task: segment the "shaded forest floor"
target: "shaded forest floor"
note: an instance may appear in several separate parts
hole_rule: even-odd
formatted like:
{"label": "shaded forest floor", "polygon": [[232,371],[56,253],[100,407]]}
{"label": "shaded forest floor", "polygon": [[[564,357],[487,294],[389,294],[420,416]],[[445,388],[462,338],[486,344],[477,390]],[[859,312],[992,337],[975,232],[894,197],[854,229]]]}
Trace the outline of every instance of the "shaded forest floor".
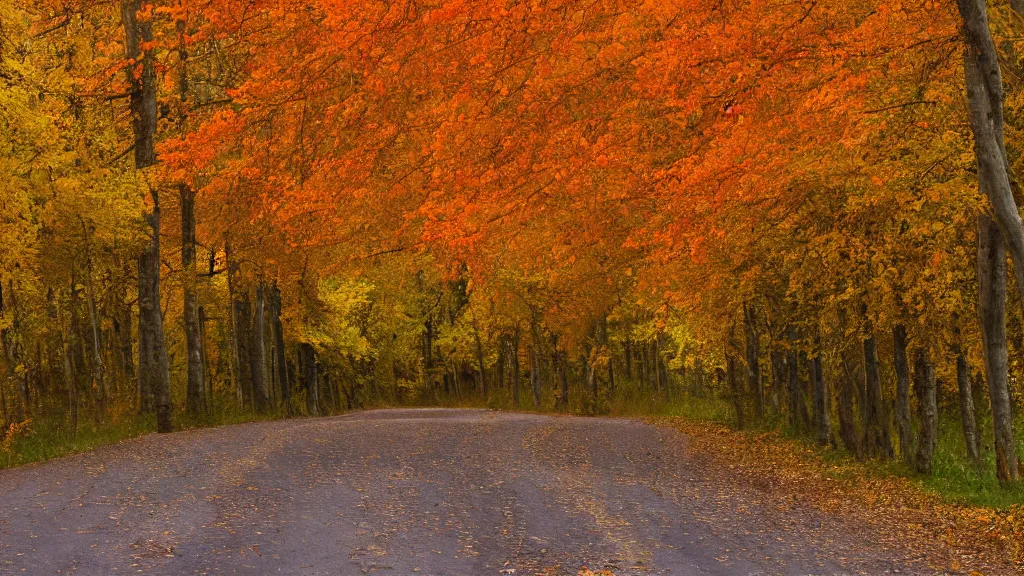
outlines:
{"label": "shaded forest floor", "polygon": [[[736,431],[731,428],[732,411],[726,402],[711,398],[685,398],[669,401],[646,397],[610,399],[599,411],[615,416],[636,417],[683,432],[691,439],[688,448],[710,462],[725,466],[752,484],[791,496],[792,501],[828,512],[850,516],[876,527],[894,542],[917,542],[927,556],[941,559],[944,568],[957,573],[962,565],[983,565],[1000,557],[1024,563],[1024,486],[1007,489],[999,488],[992,475],[972,468],[958,451],[959,427],[944,425],[933,476],[916,476],[900,463],[858,462],[841,449],[821,447],[790,433],[779,420],[769,420],[756,429]],[[86,451],[150,433],[156,426],[151,416],[121,415],[102,425],[90,419],[80,422],[76,433],[67,422],[43,418],[29,424],[28,429],[0,439],[0,469]],[[177,413],[176,426],[182,430],[287,417],[283,412],[261,414],[228,407],[196,418]],[[482,401],[433,398],[405,404],[456,407],[483,407]],[[488,407],[505,410],[512,404],[498,392]],[[573,413],[587,413],[593,406],[571,406]],[[395,406],[383,402],[373,407]]]}

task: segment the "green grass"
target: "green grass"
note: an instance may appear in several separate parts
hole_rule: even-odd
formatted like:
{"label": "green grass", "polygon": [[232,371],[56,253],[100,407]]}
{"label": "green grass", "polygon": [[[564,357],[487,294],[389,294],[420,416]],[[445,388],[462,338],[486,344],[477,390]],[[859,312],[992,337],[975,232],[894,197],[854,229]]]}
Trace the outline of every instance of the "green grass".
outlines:
{"label": "green grass", "polygon": [[[134,414],[99,423],[91,419],[81,420],[76,431],[68,419],[43,416],[30,422],[29,433],[17,435],[10,444],[9,450],[0,450],[0,469],[18,466],[88,451],[103,446],[155,432],[156,424],[154,416]],[[283,413],[274,412],[259,414],[231,407],[227,408],[216,408],[204,414],[194,416],[176,412],[174,425],[176,430],[203,428],[255,421],[271,420],[283,417]]]}
{"label": "green grass", "polygon": [[[975,467],[970,461],[967,455],[961,427],[958,422],[948,417],[941,421],[938,443],[933,463],[933,472],[931,476],[916,477],[925,489],[937,493],[947,501],[999,509],[1024,504],[1024,482],[1008,487],[1001,487],[995,475],[995,457],[991,447],[982,451],[982,461],[979,467]],[[991,442],[986,435],[985,442]],[[987,433],[983,426],[982,433]]]}

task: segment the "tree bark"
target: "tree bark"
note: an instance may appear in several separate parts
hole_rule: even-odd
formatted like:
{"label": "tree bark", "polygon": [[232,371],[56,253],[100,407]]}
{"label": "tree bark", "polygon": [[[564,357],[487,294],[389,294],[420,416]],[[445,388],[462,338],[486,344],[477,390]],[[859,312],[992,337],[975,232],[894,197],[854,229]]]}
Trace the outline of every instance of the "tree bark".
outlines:
{"label": "tree bark", "polygon": [[281,318],[282,312],[282,303],[280,289],[275,281],[271,289],[272,328],[274,343],[275,365],[280,391],[281,402],[285,407],[287,413],[291,414],[290,384],[288,379],[283,330],[283,326]]}
{"label": "tree bark", "polygon": [[746,336],[746,359],[749,389],[754,401],[754,416],[757,421],[762,421],[764,414],[764,393],[759,363],[760,348],[756,325],[755,311],[751,305],[744,304],[744,316]]}
{"label": "tree bark", "polygon": [[320,412],[319,388],[318,373],[315,350],[311,344],[305,343],[299,343],[299,357],[300,369],[303,386],[306,392],[307,413],[311,416],[318,416]]}
{"label": "tree bark", "polygon": [[862,448],[856,428],[853,406],[853,399],[856,392],[855,376],[851,371],[844,352],[841,362],[843,369],[843,376],[840,380],[838,392],[838,415],[840,436],[846,449],[858,459],[862,458]]}
{"label": "tree bark", "polygon": [[515,408],[519,408],[520,404],[520,393],[519,395],[520,379],[519,348],[520,342],[520,329],[517,325],[509,342],[510,346],[510,354],[512,366],[512,382],[511,382],[513,397],[513,404]]}
{"label": "tree bark", "polygon": [[727,364],[727,377],[733,400],[736,413],[737,428],[742,430],[745,426],[743,404],[743,394],[736,375],[735,358],[732,354],[727,354],[726,362]]}
{"label": "tree bark", "polygon": [[[980,191],[988,198],[994,219],[1001,233],[1005,246],[1013,261],[1018,290],[1024,300],[1024,227],[1014,198],[1004,140],[1002,76],[998,60],[998,53],[990,30],[985,0],[956,0],[963,22],[963,29],[966,42],[965,59],[965,76],[969,109],[969,119],[973,135]],[[1020,6],[1014,5],[1016,11]]]}
{"label": "tree bark", "polygon": [[230,360],[230,367],[231,377],[238,407],[242,409],[245,405],[245,398],[243,392],[245,385],[242,376],[242,360],[239,354],[240,346],[242,341],[239,337],[239,320],[237,312],[238,285],[239,265],[234,257],[230,240],[225,240],[224,251],[226,263],[230,325],[229,336]]}
{"label": "tree bark", "polygon": [[634,379],[633,363],[632,359],[633,351],[631,338],[627,337],[624,342],[624,348],[625,370],[627,379],[632,380]]}
{"label": "tree bark", "polygon": [[969,457],[976,465],[980,463],[979,440],[977,429],[970,371],[966,356],[962,351],[958,351],[957,358],[957,378],[961,419],[966,449]]}
{"label": "tree bark", "polygon": [[828,395],[827,386],[824,379],[820,350],[816,349],[808,367],[812,384],[814,409],[814,425],[815,439],[820,446],[828,445],[831,435],[831,426],[828,409]]}
{"label": "tree bark", "polygon": [[541,398],[540,360],[541,340],[539,325],[535,317],[531,322],[531,344],[529,348],[530,368],[530,380],[535,410],[540,408]]}
{"label": "tree bark", "polygon": [[868,455],[889,458],[893,458],[893,450],[881,386],[877,354],[877,344],[874,336],[870,331],[868,337],[864,339],[863,344],[865,371],[865,401],[863,418],[864,422],[865,444]]}
{"label": "tree bark", "polygon": [[568,369],[568,358],[567,353],[564,352],[559,355],[561,395],[561,405],[567,408],[569,403],[569,392]]}
{"label": "tree bark", "polygon": [[186,408],[192,414],[205,411],[205,374],[202,353],[202,329],[200,323],[196,290],[196,243],[195,192],[188,186],[182,183],[179,187],[181,210],[182,238],[183,293],[183,313],[187,363]]}
{"label": "tree bark", "polygon": [[270,397],[266,375],[265,302],[265,283],[261,281],[256,287],[252,330],[251,335],[251,355],[254,402],[257,410],[264,411],[270,407]]}
{"label": "tree bark", "polygon": [[253,339],[251,325],[251,306],[248,290],[235,295],[233,306],[236,331],[235,337],[236,353],[238,360],[238,381],[243,405],[251,409],[255,409],[255,398],[253,382],[253,367],[251,349]]}
{"label": "tree bark", "polygon": [[918,408],[920,424],[917,455],[914,462],[916,471],[923,474],[931,474],[937,434],[937,408],[936,385],[934,369],[927,356],[927,352],[922,348],[918,348],[915,357],[915,390],[918,402]]}
{"label": "tree bark", "polygon": [[896,387],[895,416],[899,441],[900,452],[902,460],[909,465],[912,461],[913,449],[912,427],[909,396],[910,384],[909,366],[907,356],[907,339],[905,327],[901,324],[896,324],[892,329],[894,352],[894,369],[896,376]]}
{"label": "tree bark", "polygon": [[790,347],[787,357],[788,376],[789,418],[790,424],[794,429],[805,430],[809,423],[809,417],[799,378],[799,352],[796,347],[796,332],[794,326],[790,326],[786,329]]}
{"label": "tree bark", "polygon": [[486,403],[489,397],[489,390],[486,372],[483,347],[478,326],[474,317],[473,327],[478,369],[480,379],[482,395]]}
{"label": "tree bark", "polygon": [[780,391],[787,390],[788,375],[788,370],[786,364],[786,355],[780,350],[774,349],[769,353],[773,380],[773,385],[771,395],[773,405],[773,409],[777,411],[779,408],[779,403],[778,398]]}
{"label": "tree bark", "polygon": [[998,225],[988,215],[981,215],[978,221],[978,256],[979,310],[985,361],[985,369],[992,411],[997,478],[1003,484],[1019,480],[1019,463],[1015,436],[1012,425],[1012,410],[1008,387],[1008,359],[1006,333],[1006,255]]}
{"label": "tree bark", "polygon": [[[155,397],[158,432],[164,433],[172,431],[169,369],[160,304],[160,214],[159,191],[155,186],[150,186],[150,193],[153,206],[145,218],[150,230],[150,239],[139,257],[139,339],[140,343],[139,378],[147,383],[139,388],[151,388]],[[156,161],[154,142],[157,119],[156,82],[152,26],[148,18],[138,19],[138,13],[144,9],[144,0],[123,0],[122,5],[122,21],[126,38],[126,57],[134,64],[127,70],[130,86],[130,104],[134,137],[135,168],[142,170],[154,165]]]}

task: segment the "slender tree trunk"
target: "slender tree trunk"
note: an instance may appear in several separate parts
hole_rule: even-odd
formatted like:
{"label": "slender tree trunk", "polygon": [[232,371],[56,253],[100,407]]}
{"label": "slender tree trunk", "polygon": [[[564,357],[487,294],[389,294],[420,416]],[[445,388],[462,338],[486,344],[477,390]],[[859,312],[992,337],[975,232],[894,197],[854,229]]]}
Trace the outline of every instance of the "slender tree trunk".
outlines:
{"label": "slender tree trunk", "polygon": [[198,304],[196,292],[196,233],[195,210],[195,192],[188,186],[182,183],[179,187],[181,211],[182,238],[183,294],[183,311],[186,347],[187,367],[186,406],[190,413],[199,413],[205,409],[205,386],[202,352],[201,326],[198,311]]}
{"label": "slender tree trunk", "polygon": [[651,369],[653,372],[653,386],[655,390],[660,393],[663,387],[662,376],[660,368],[660,362],[661,358],[659,342],[656,336],[655,338],[651,343]]}
{"label": "slender tree trunk", "polygon": [[540,353],[542,344],[538,322],[533,318],[531,322],[531,344],[529,348],[530,370],[530,379],[534,405],[534,409],[539,409],[541,402]]}
{"label": "slender tree trunk", "polygon": [[743,429],[745,426],[743,404],[743,395],[736,373],[735,358],[731,353],[726,355],[727,365],[727,377],[736,412],[737,426],[738,429]]}
{"label": "slender tree trunk", "polygon": [[500,333],[498,339],[498,356],[496,370],[498,378],[498,382],[497,385],[499,390],[504,390],[506,378],[508,350],[508,338],[504,333]]}
{"label": "slender tree trunk", "polygon": [[912,426],[909,396],[910,383],[909,366],[907,356],[907,339],[905,327],[898,323],[892,329],[894,352],[894,369],[896,376],[896,393],[895,412],[901,458],[907,465],[911,464],[913,452]]}
{"label": "slender tree trunk", "polygon": [[649,379],[649,362],[648,357],[649,347],[646,342],[640,342],[637,352],[638,356],[638,366],[640,385],[640,389],[643,390],[647,387]]}
{"label": "slender tree trunk", "polygon": [[285,350],[282,319],[282,303],[280,291],[276,282],[272,285],[271,294],[272,324],[274,343],[275,364],[280,390],[281,401],[289,415],[292,411],[289,380],[287,374],[287,363],[285,355]]}
{"label": "slender tree trunk", "polygon": [[486,403],[489,397],[489,390],[486,372],[483,347],[478,326],[474,317],[473,327],[478,369],[481,386],[482,395]]}
{"label": "slender tree trunk", "polygon": [[788,369],[786,363],[786,356],[781,350],[775,349],[770,352],[770,358],[773,380],[773,384],[771,393],[771,397],[774,410],[778,411],[779,407],[779,392],[787,389],[788,376]]}
{"label": "slender tree trunk", "polygon": [[611,342],[609,340],[607,344],[608,348],[608,361],[607,370],[608,372],[609,396],[615,392],[615,380],[614,355],[612,352]]}
{"label": "slender tree trunk", "polygon": [[632,342],[631,338],[627,337],[624,342],[624,349],[625,369],[627,380],[634,380],[635,378],[632,359],[633,351]]}
{"label": "slender tree trunk", "polygon": [[307,413],[311,416],[319,416],[320,409],[318,371],[315,351],[313,346],[307,343],[299,343],[299,357],[301,377],[303,381],[303,387],[306,391]]}
{"label": "slender tree trunk", "polygon": [[520,329],[516,325],[510,342],[511,348],[510,353],[512,364],[512,382],[511,382],[513,397],[513,406],[518,409],[520,405],[520,393],[519,395],[520,379],[519,348],[520,342]]}
{"label": "slender tree trunk", "polygon": [[759,364],[760,348],[756,325],[755,311],[751,305],[744,304],[744,319],[746,338],[746,360],[749,389],[754,401],[754,416],[757,421],[762,421],[764,414],[764,393]]}
{"label": "slender tree trunk", "polygon": [[[17,377],[17,366],[19,362],[15,348],[13,327],[0,329],[0,347],[3,354],[3,360],[5,368],[5,378],[0,381],[0,388],[3,388],[6,381],[14,385]],[[9,317],[14,315],[12,302],[13,298],[13,290],[9,290],[5,293],[0,281],[0,320],[6,320],[13,324]],[[25,419],[24,409],[19,407],[16,413],[15,420],[19,423]],[[5,424],[8,419],[6,412],[6,396],[3,401],[4,414]]]}
{"label": "slender tree trunk", "polygon": [[203,388],[204,402],[204,406],[207,410],[213,406],[213,380],[211,376],[207,339],[207,324],[209,320],[206,314],[204,307],[199,306],[198,311],[200,334],[201,367],[203,374],[204,390]]}
{"label": "slender tree trunk", "polygon": [[253,339],[251,324],[251,306],[248,290],[236,295],[234,303],[234,314],[236,330],[236,352],[239,362],[238,369],[239,383],[243,405],[254,410],[255,406],[253,379],[253,366],[251,350]]}
{"label": "slender tree trunk", "polygon": [[809,423],[809,417],[802,387],[799,378],[799,360],[800,354],[796,346],[796,332],[794,326],[788,326],[787,332],[790,348],[787,359],[788,373],[788,383],[790,418],[790,424],[794,429],[805,430]]}
{"label": "slender tree trunk", "polygon": [[[115,321],[115,330],[119,334],[122,359],[122,365],[124,374],[129,381],[135,380],[134,345],[132,330],[133,322],[132,305],[128,302],[121,302],[119,308],[120,327]],[[125,278],[130,277],[130,267],[126,262],[123,272]]]}
{"label": "slender tree trunk", "polygon": [[854,403],[853,399],[856,393],[856,379],[850,368],[844,353],[841,359],[843,374],[838,389],[838,413],[840,437],[846,449],[858,459],[862,458],[862,449],[859,437],[857,433],[853,407]]}
{"label": "slender tree trunk", "polygon": [[562,406],[568,409],[569,403],[568,356],[567,352],[562,352],[559,359],[560,367],[561,401]]}
{"label": "slender tree trunk", "polygon": [[988,198],[995,219],[1006,247],[1013,261],[1018,290],[1024,300],[1024,227],[1014,198],[1004,140],[1003,113],[1003,86],[998,54],[989,26],[986,0],[956,0],[963,20],[964,37],[966,41],[965,62],[965,78],[969,107],[969,119],[973,135],[980,191]]}
{"label": "slender tree trunk", "polygon": [[[160,207],[158,187],[150,186],[152,209],[145,217],[151,238],[139,257],[139,339],[140,343],[139,378],[147,382],[141,389],[152,389],[155,398],[158,431],[164,433],[172,431],[169,367],[160,304]],[[133,64],[127,71],[130,84],[130,105],[133,125],[135,165],[139,171],[157,164],[154,143],[157,118],[156,87],[152,26],[149,18],[138,18],[139,12],[148,7],[142,0],[123,0],[122,5],[122,21],[126,37],[126,56]]]}
{"label": "slender tree trunk", "polygon": [[433,390],[434,380],[434,368],[433,347],[434,327],[431,319],[427,318],[424,322],[424,326],[425,330],[424,334],[423,351],[423,358],[425,383],[428,389]]}
{"label": "slender tree trunk", "polygon": [[245,405],[245,398],[243,393],[246,383],[242,376],[242,359],[239,353],[242,340],[239,335],[239,320],[237,310],[239,265],[234,257],[231,242],[226,239],[224,249],[227,271],[227,278],[230,324],[229,337],[230,359],[230,373],[238,407],[242,409]]}
{"label": "slender tree trunk", "polygon": [[62,318],[58,317],[60,331],[63,375],[67,387],[68,393],[69,410],[71,418],[71,426],[74,434],[77,435],[78,427],[78,389],[72,366],[71,349],[69,345],[69,335]]}
{"label": "slender tree trunk", "polygon": [[958,350],[957,359],[957,379],[960,404],[961,419],[966,449],[969,457],[976,465],[980,463],[979,445],[970,373],[966,356],[963,352]]}
{"label": "slender tree trunk", "polygon": [[816,349],[808,367],[812,384],[814,408],[814,425],[815,439],[820,446],[828,445],[831,435],[831,426],[828,407],[828,392],[826,383],[824,379],[819,343],[816,340]]}
{"label": "slender tree trunk", "polygon": [[1003,484],[1019,480],[1019,463],[1015,435],[1013,430],[1011,401],[1008,390],[1008,359],[1006,333],[1006,255],[997,224],[989,216],[981,215],[978,222],[978,277],[980,293],[979,306],[985,362],[985,370],[988,383],[993,422],[997,477]]}
{"label": "slender tree trunk", "polygon": [[921,474],[930,474],[932,470],[932,465],[937,435],[937,409],[936,384],[933,366],[928,359],[926,351],[922,348],[918,348],[915,357],[915,390],[918,402],[918,408],[920,425],[917,454],[915,460],[915,469]]}
{"label": "slender tree trunk", "polygon": [[869,455],[885,458],[892,458],[893,452],[880,380],[877,353],[877,344],[874,335],[869,332],[868,337],[864,339],[863,344],[865,368],[865,402],[864,411],[865,445]]}
{"label": "slender tree trunk", "polygon": [[251,337],[251,355],[254,402],[257,409],[263,411],[270,407],[270,397],[266,375],[265,306],[265,283],[261,281],[256,287],[252,330]]}

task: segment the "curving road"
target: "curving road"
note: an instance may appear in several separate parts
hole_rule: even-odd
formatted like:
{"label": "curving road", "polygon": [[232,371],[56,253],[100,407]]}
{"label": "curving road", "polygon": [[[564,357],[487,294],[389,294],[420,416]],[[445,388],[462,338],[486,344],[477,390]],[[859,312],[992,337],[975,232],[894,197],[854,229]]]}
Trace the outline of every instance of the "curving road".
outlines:
{"label": "curving road", "polygon": [[375,410],[341,417],[259,423],[147,437],[42,464],[0,472],[0,574],[120,574],[471,575],[575,575],[583,565],[620,575],[887,574],[930,574],[901,550],[878,549],[869,527],[852,525],[730,477],[729,471],[688,453],[683,435],[631,420],[542,416],[469,410]]}

